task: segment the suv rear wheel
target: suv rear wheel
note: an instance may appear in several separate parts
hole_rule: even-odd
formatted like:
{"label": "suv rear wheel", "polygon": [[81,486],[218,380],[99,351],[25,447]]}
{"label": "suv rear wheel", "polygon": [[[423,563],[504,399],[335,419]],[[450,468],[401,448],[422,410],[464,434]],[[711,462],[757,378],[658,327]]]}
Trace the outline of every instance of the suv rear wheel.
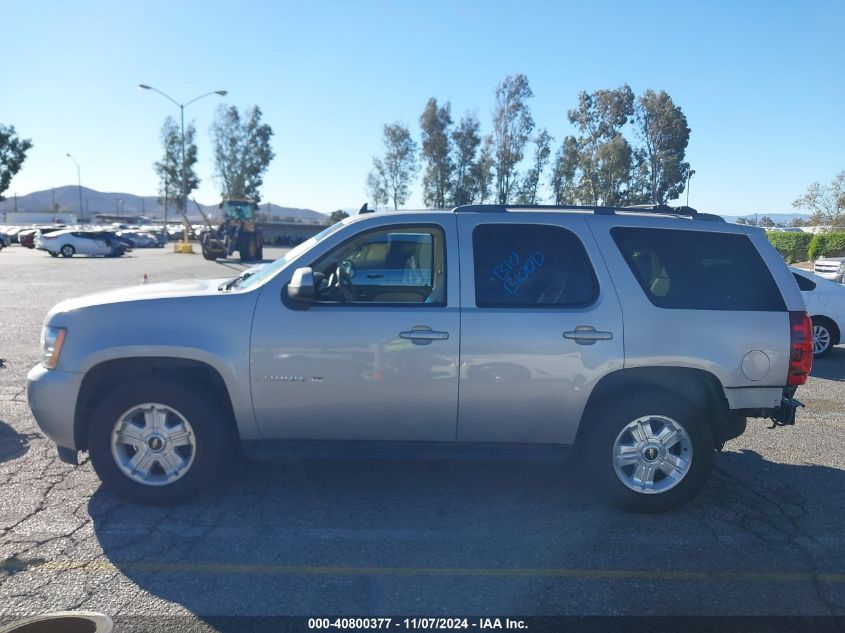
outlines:
{"label": "suv rear wheel", "polygon": [[595,478],[602,492],[617,506],[633,512],[659,512],[677,507],[695,495],[705,482],[711,469],[714,455],[713,434],[702,413],[687,401],[673,394],[656,391],[646,391],[623,398],[601,411],[589,443],[589,458],[593,465]]}
{"label": "suv rear wheel", "polygon": [[209,484],[217,475],[230,457],[238,454],[234,433],[212,394],[199,385],[183,382],[178,386],[161,380],[144,380],[116,388],[96,409],[89,429],[88,440],[89,452],[94,469],[107,487],[124,499],[145,504],[168,505],[182,500]]}

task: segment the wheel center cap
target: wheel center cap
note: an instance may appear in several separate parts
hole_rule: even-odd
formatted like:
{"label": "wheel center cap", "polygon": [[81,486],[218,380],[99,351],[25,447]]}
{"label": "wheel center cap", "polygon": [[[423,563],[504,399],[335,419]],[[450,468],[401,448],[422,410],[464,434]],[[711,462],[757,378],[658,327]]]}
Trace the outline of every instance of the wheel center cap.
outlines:
{"label": "wheel center cap", "polygon": [[649,446],[644,449],[643,454],[646,460],[651,461],[656,460],[659,454],[658,449],[652,446]]}
{"label": "wheel center cap", "polygon": [[157,435],[151,435],[147,440],[147,445],[149,449],[155,452],[159,452],[163,449],[165,444],[164,440],[161,436]]}

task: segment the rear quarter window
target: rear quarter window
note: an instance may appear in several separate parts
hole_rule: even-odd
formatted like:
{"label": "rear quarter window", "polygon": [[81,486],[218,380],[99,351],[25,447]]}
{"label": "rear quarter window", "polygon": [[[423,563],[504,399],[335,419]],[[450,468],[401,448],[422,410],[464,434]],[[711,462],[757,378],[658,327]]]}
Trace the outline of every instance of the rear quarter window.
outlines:
{"label": "rear quarter window", "polygon": [[612,237],[646,296],[655,306],[666,309],[719,310],[737,311],[786,311],[784,300],[768,268],[752,243],[746,235],[687,230],[635,228],[617,227],[611,230]]}

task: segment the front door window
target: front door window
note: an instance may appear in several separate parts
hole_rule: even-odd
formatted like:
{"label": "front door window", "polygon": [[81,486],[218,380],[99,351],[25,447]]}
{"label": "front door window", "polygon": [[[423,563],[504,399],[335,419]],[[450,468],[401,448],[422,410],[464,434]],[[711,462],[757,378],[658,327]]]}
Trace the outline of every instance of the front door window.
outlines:
{"label": "front door window", "polygon": [[325,303],[414,304],[445,305],[444,240],[442,230],[436,227],[412,227],[404,226],[366,232],[351,239],[329,252],[312,265],[318,287],[318,302]]}

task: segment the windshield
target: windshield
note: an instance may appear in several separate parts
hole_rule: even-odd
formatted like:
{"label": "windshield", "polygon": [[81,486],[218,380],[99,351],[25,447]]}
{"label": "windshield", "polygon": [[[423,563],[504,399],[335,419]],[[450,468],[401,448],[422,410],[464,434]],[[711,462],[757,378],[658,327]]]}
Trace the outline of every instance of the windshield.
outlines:
{"label": "windshield", "polygon": [[316,244],[340,229],[348,223],[343,221],[333,224],[304,242],[298,245],[286,253],[281,257],[261,268],[238,283],[237,287],[242,289],[257,286],[272,277],[289,263],[297,258]]}
{"label": "windshield", "polygon": [[227,217],[240,219],[251,220],[254,216],[254,208],[252,204],[248,202],[232,202],[230,201],[225,203],[225,209]]}

